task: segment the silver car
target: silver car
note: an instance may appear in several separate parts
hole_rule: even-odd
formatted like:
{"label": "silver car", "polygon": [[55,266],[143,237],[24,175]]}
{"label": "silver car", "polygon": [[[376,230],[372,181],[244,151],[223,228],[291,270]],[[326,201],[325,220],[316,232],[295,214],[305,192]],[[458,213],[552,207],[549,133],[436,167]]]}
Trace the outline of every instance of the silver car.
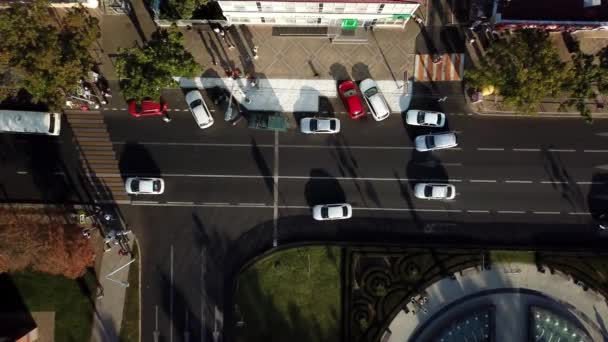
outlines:
{"label": "silver car", "polygon": [[214,124],[214,120],[202,96],[198,90],[193,90],[188,92],[185,97],[187,104],[191,111],[198,126],[202,129],[208,128]]}
{"label": "silver car", "polygon": [[427,111],[421,110],[412,109],[407,111],[406,116],[406,123],[410,125],[418,126],[433,127],[443,127],[445,123],[445,114],[440,112]]}
{"label": "silver car", "polygon": [[371,111],[373,118],[377,121],[381,121],[389,117],[390,113],[390,110],[386,101],[379,89],[376,82],[371,79],[365,79],[359,84],[359,88],[367,104]]}
{"label": "silver car", "polygon": [[449,184],[433,183],[417,183],[414,188],[414,193],[415,197],[420,199],[439,200],[449,200],[454,199],[456,194],[454,185]]}
{"label": "silver car", "polygon": [[313,207],[313,218],[318,221],[331,220],[338,220],[347,219],[352,217],[352,206],[347,203],[341,203],[337,204],[333,204],[317,205]]}
{"label": "silver car", "polygon": [[340,121],[335,118],[303,118],[300,122],[300,129],[302,133],[309,134],[334,134],[340,132]]}
{"label": "silver car", "polygon": [[415,138],[415,150],[422,152],[443,149],[452,148],[458,146],[456,136],[453,132],[445,132],[447,133],[430,134],[426,135],[422,135]]}
{"label": "silver car", "polygon": [[126,178],[125,189],[128,194],[132,194],[136,195],[143,194],[155,195],[159,195],[163,193],[165,188],[164,180],[160,178],[136,177]]}

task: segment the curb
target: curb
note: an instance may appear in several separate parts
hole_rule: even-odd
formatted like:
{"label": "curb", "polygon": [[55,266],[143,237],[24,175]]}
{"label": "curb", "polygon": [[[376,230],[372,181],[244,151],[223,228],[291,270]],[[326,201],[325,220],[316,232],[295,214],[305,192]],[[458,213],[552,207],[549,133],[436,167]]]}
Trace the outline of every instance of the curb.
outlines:
{"label": "curb", "polygon": [[141,263],[142,255],[142,250],[138,241],[137,237],[133,234],[133,240],[135,245],[137,245],[138,251],[138,275],[139,281],[138,279],[139,284],[138,293],[139,306],[138,325],[138,341],[141,342],[142,340],[142,283],[142,261]]}
{"label": "curb", "polygon": [[[530,118],[539,117],[564,118],[582,118],[579,112],[540,112],[529,114],[520,113],[511,111],[498,111],[488,112],[470,111],[477,115],[484,116],[507,117],[526,117]],[[592,119],[608,119],[608,113],[602,113],[591,113]]]}

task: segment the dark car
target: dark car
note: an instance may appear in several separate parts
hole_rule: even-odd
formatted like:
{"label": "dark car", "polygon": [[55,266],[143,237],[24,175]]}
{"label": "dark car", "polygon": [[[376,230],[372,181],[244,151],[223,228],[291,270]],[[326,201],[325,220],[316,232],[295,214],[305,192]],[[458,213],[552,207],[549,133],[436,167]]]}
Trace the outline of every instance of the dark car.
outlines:
{"label": "dark car", "polygon": [[131,100],[129,103],[129,113],[134,117],[151,116],[155,116],[164,115],[168,107],[167,103],[163,102],[157,102],[149,100],[145,100],[141,101]]}

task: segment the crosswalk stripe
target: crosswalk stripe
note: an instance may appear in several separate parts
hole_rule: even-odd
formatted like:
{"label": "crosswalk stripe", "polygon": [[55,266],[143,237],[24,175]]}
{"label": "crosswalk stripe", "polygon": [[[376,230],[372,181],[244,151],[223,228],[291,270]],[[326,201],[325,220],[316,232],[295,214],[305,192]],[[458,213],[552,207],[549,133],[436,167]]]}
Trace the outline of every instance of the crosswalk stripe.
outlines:
{"label": "crosswalk stripe", "polygon": [[414,74],[417,81],[457,81],[461,80],[464,72],[464,54],[460,53],[454,53],[452,54],[446,54],[442,55],[440,61],[433,63],[433,56],[430,54],[415,55],[415,67]]}

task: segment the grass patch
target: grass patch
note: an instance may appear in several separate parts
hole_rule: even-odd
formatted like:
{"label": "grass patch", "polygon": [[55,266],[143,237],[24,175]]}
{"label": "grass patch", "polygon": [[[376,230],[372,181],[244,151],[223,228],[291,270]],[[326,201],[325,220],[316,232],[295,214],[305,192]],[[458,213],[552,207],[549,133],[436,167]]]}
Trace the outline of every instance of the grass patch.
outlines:
{"label": "grass patch", "polygon": [[[138,260],[129,265],[128,281],[129,285],[126,289],[125,305],[123,311],[123,316],[120,334],[120,342],[139,342],[139,319],[140,315],[139,308],[139,265]],[[138,257],[138,246],[135,242],[132,249],[134,259]]]}
{"label": "grass patch", "polygon": [[535,251],[522,251],[500,250],[491,250],[490,253],[490,258],[493,263],[516,263],[535,264]]}
{"label": "grass patch", "polygon": [[237,332],[237,341],[288,341],[292,342],[329,341],[339,341],[341,326],[341,251],[340,247],[317,246],[312,247],[289,249],[270,255],[253,265],[239,276],[239,286],[235,297],[239,308],[238,317],[242,317],[243,324]]}
{"label": "grass patch", "polygon": [[55,311],[55,341],[90,341],[93,315],[93,299],[96,287],[95,276],[92,272],[88,272],[82,277],[76,280],[72,280],[64,277],[30,272],[11,273],[11,279],[18,290],[29,311]]}

